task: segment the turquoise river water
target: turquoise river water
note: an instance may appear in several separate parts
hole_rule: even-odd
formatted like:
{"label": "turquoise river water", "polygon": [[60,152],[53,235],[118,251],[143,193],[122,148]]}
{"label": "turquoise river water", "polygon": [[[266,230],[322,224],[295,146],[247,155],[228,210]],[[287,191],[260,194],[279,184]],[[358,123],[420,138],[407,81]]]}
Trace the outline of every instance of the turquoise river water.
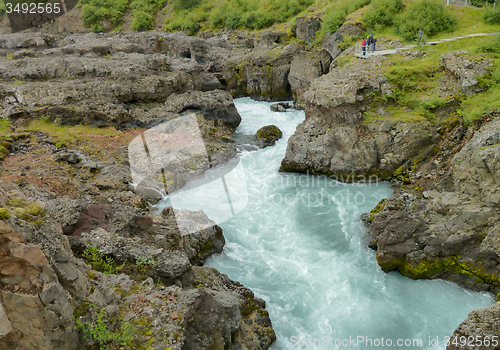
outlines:
{"label": "turquoise river water", "polygon": [[[223,253],[209,258],[206,265],[214,267],[253,290],[257,296],[265,300],[277,337],[273,350],[292,349],[445,349],[444,341],[473,309],[486,307],[493,304],[493,296],[487,293],[474,293],[446,281],[411,280],[395,272],[383,273],[376,262],[375,252],[366,247],[367,231],[359,219],[361,214],[369,211],[382,199],[390,196],[392,192],[387,183],[369,184],[346,184],[306,175],[277,173],[284,156],[288,139],[305,116],[303,111],[289,111],[285,113],[272,113],[269,108],[270,103],[256,102],[248,98],[234,100],[243,120],[237,130],[240,135],[254,134],[262,126],[275,124],[283,131],[283,137],[275,146],[256,151],[243,151],[240,157],[244,172],[248,202],[245,208],[220,224],[227,242]],[[195,210],[199,209],[200,194],[189,195],[180,191],[174,206]],[[208,215],[214,220],[225,203],[211,200]]]}

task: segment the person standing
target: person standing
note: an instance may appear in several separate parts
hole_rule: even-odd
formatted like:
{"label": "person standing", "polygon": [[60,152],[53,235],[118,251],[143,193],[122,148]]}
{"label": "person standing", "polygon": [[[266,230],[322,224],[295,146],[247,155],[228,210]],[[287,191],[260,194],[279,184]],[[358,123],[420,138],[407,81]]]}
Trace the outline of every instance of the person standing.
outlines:
{"label": "person standing", "polygon": [[366,55],[366,45],[367,43],[365,38],[363,38],[361,46],[362,46],[363,57],[364,56]]}
{"label": "person standing", "polygon": [[421,28],[419,31],[417,45],[421,45],[420,44],[422,41],[423,31]]}
{"label": "person standing", "polygon": [[371,33],[368,38],[368,49],[369,47],[368,51],[370,52],[374,52],[375,50],[375,41]]}

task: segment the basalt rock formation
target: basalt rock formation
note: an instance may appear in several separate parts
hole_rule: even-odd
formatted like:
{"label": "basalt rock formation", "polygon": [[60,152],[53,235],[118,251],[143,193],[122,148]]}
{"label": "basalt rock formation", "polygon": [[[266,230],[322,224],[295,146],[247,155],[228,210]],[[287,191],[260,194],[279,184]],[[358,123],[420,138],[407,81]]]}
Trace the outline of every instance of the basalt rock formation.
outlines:
{"label": "basalt rock formation", "polygon": [[[226,162],[237,154],[232,136],[241,120],[230,94],[260,94],[267,99],[281,99],[291,96],[287,78],[288,66],[300,46],[294,46],[278,56],[280,35],[269,35],[249,43],[244,40],[190,40],[188,36],[157,33],[111,35],[83,34],[65,36],[40,34],[15,34],[2,36],[0,43],[0,115],[11,124],[2,130],[0,145],[2,168],[0,177],[0,349],[81,349],[94,347],[148,349],[267,349],[276,338],[263,300],[255,297],[252,291],[215,270],[202,266],[206,258],[223,250],[224,238],[221,229],[201,212],[178,211],[168,207],[159,214],[149,205],[162,197],[158,189],[135,184],[131,173],[130,142],[143,138],[147,128],[153,128],[188,114],[194,114],[207,156],[204,162],[185,162],[176,174],[164,173],[169,190],[177,189],[209,168]],[[228,69],[234,57],[254,59],[245,79],[236,78]],[[254,58],[254,44],[261,56]]]}

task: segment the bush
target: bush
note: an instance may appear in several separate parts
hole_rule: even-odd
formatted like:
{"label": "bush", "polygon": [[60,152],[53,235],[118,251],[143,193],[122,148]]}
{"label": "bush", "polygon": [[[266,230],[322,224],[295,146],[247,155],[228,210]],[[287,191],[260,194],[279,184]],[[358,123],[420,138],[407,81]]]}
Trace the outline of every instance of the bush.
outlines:
{"label": "bush", "polygon": [[134,10],[133,15],[134,16],[133,20],[131,24],[131,29],[137,31],[149,30],[153,28],[154,26],[154,20],[153,16],[148,13],[141,11]]}
{"label": "bush", "polygon": [[157,11],[165,6],[168,0],[132,0],[130,6],[133,10],[136,10],[148,13],[152,15],[154,15]]}
{"label": "bush", "polygon": [[470,0],[470,4],[473,6],[478,7],[482,7],[487,4],[492,4],[496,1],[494,0]]}
{"label": "bush", "polygon": [[[110,330],[107,319],[109,316],[105,314],[104,308],[102,308],[91,322],[84,323],[78,318],[76,318],[75,323],[76,323],[75,330],[82,331],[86,337],[90,337],[96,344],[99,349],[105,349],[109,348],[109,345],[114,345],[113,348],[117,346],[123,346],[132,345],[134,338],[133,334],[136,331],[130,322],[122,322],[119,329],[114,331]],[[92,304],[93,311],[97,312],[97,305]]]}
{"label": "bush", "polygon": [[222,28],[235,29],[242,26],[253,30],[266,28],[276,22],[281,23],[285,22],[306,8],[314,2],[313,0],[270,0],[266,1],[260,0],[230,0],[220,4],[213,12],[210,18],[212,28]]}
{"label": "bush", "polygon": [[327,30],[333,33],[342,25],[345,20],[346,16],[355,11],[369,4],[370,4],[371,0],[354,0],[350,1],[345,1],[334,5],[327,9],[322,17],[323,23],[322,27]]}
{"label": "bush", "polygon": [[389,26],[393,24],[395,15],[399,14],[402,10],[404,6],[402,0],[374,0],[365,14],[364,19],[369,27],[376,29],[385,27]]}
{"label": "bush", "polygon": [[252,30],[259,30],[271,26],[274,22],[274,16],[270,13],[262,9],[258,9],[260,10],[245,13],[242,17],[242,21],[245,26],[246,27]]}
{"label": "bush", "polygon": [[84,25],[92,29],[92,31],[99,32],[104,30],[100,23],[100,21],[104,19],[109,21],[114,27],[121,22],[121,18],[128,9],[128,0],[81,0],[82,5],[83,4],[81,17]]}
{"label": "bush", "polygon": [[187,10],[191,10],[197,7],[201,4],[202,0],[175,0],[174,3],[174,8],[178,11]]}
{"label": "bush", "polygon": [[[181,11],[179,15],[174,18],[166,23],[166,30],[171,31],[179,30],[184,31],[189,35],[193,35],[197,33],[200,28],[199,21],[208,19],[205,17],[200,17],[199,19],[194,16],[191,12],[187,11]],[[200,16],[204,15],[206,13],[202,13]]]}
{"label": "bush", "polygon": [[490,6],[488,6],[484,8],[484,12],[483,17],[485,23],[490,24],[500,24],[500,7],[498,8],[494,8]]}
{"label": "bush", "polygon": [[499,54],[500,52],[500,36],[496,36],[490,39],[484,44],[478,47],[477,50],[478,52],[487,53],[494,53]]}
{"label": "bush", "polygon": [[114,259],[110,257],[106,256],[101,252],[94,246],[88,246],[84,251],[82,255],[85,261],[90,264],[94,270],[100,271],[106,274],[116,274],[119,270],[123,268],[124,265],[116,266]]}
{"label": "bush", "polygon": [[450,14],[443,3],[442,3],[431,0],[419,0],[414,2],[397,22],[395,26],[396,31],[406,40],[413,40],[417,38],[419,29],[422,29],[426,35],[431,36],[439,32],[453,29],[457,22],[451,13]]}

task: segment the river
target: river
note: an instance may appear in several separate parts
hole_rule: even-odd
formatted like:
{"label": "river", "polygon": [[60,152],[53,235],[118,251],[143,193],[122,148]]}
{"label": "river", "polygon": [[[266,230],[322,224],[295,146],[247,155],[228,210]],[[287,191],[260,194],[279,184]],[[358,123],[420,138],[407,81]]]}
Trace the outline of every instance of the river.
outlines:
{"label": "river", "polygon": [[[470,292],[452,283],[439,280],[411,280],[395,272],[383,273],[375,260],[375,252],[366,247],[367,231],[359,219],[361,214],[369,211],[382,199],[390,196],[392,192],[388,183],[368,184],[347,184],[303,174],[277,173],[285,152],[288,139],[305,116],[303,111],[271,112],[268,103],[243,98],[234,100],[243,121],[236,131],[241,135],[254,134],[262,126],[275,124],[283,131],[283,137],[275,146],[256,151],[243,151],[240,157],[244,172],[248,202],[246,208],[221,224],[227,243],[222,254],[210,257],[206,263],[253,290],[257,296],[265,300],[278,339],[271,349],[378,349],[385,348],[416,349],[444,349],[444,341],[473,309],[490,306],[494,302],[491,294]],[[198,200],[186,198],[176,206],[197,210]],[[211,204],[213,218],[224,204],[214,200]]]}

